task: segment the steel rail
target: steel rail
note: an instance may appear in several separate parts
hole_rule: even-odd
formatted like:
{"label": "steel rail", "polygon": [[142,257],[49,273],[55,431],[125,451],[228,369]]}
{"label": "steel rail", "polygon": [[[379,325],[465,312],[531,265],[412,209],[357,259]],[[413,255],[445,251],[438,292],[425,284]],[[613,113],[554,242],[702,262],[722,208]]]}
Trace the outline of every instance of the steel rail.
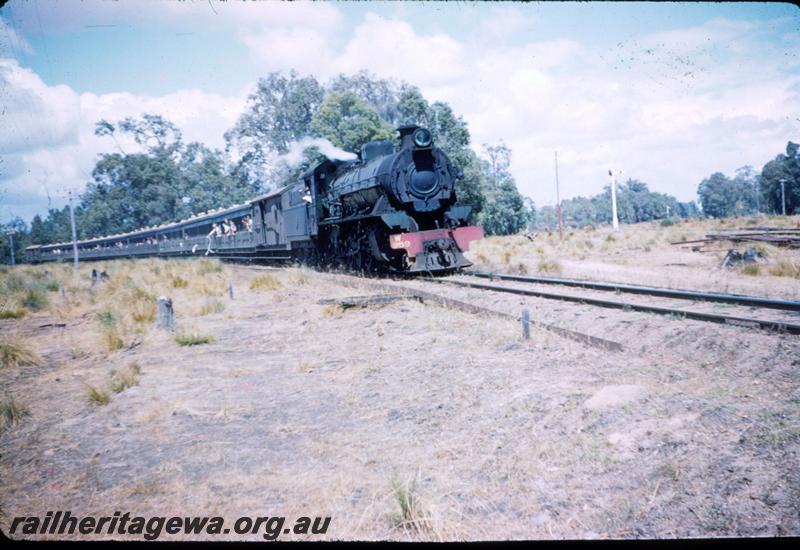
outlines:
{"label": "steel rail", "polygon": [[800,334],[800,324],[790,323],[782,321],[773,321],[715,314],[622,302],[533,290],[507,287],[447,279],[425,278],[424,280],[428,281],[478,289],[566,301],[608,308],[673,316],[687,319],[775,331],[792,334]]}
{"label": "steel rail", "polygon": [[[410,287],[369,281],[352,275],[328,274],[331,279],[345,285],[404,294],[411,297],[443,306],[479,316],[493,316],[515,321],[520,321],[522,317],[505,312],[495,310]],[[618,342],[535,320],[531,318],[528,322],[535,327],[552,332],[560,336],[592,346],[612,351],[623,351],[622,345]]]}
{"label": "steel rail", "polygon": [[796,301],[780,300],[734,294],[715,293],[644,286],[560,278],[498,274],[476,271],[468,271],[463,274],[481,278],[515,281],[519,282],[549,284],[584,288],[588,289],[646,295],[679,299],[736,304],[754,307],[800,312],[800,302]]}

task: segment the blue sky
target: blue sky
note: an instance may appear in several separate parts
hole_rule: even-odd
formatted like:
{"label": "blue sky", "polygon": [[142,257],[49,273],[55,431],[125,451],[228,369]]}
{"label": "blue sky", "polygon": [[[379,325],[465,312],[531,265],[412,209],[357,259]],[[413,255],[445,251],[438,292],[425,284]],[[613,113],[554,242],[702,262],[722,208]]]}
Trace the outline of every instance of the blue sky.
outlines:
{"label": "blue sky", "polygon": [[155,111],[176,122],[187,136],[221,148],[223,132],[234,123],[257,79],[274,70],[313,74],[323,82],[338,73],[366,69],[377,75],[418,85],[429,100],[447,100],[467,121],[478,153],[482,144],[503,141],[513,150],[512,170],[522,192],[541,204],[553,204],[552,152],[559,150],[562,197],[599,193],[609,166],[684,200],[694,199],[697,183],[714,171],[731,172],[748,163],[758,168],[781,151],[789,139],[800,140],[800,9],[788,3],[538,3],[424,2],[296,3],[217,1],[172,2],[34,1],[12,0],[0,10],[0,92],[4,109],[0,118],[0,223],[17,214],[27,220],[50,205],[61,206],[66,190],[82,190],[98,154],[112,148],[91,132],[97,118],[117,119]]}

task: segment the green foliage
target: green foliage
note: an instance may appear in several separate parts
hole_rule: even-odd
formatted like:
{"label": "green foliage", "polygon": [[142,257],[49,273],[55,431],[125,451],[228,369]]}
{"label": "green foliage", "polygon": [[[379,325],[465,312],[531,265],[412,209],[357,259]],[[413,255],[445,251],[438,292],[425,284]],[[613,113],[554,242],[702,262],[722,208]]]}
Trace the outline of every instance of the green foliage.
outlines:
{"label": "green foliage", "polygon": [[31,222],[30,237],[31,244],[46,244],[60,242],[65,242],[71,240],[71,230],[68,205],[60,209],[49,209],[47,216],[43,219],[37,214]]}
{"label": "green foliage", "polygon": [[272,181],[270,170],[274,156],[288,153],[290,143],[311,135],[311,125],[312,117],[323,101],[324,90],[313,76],[301,77],[293,70],[288,78],[277,72],[270,73],[266,78],[259,79],[255,90],[249,97],[245,111],[234,126],[225,134],[226,150],[238,152],[239,160],[233,169],[233,174],[240,180],[255,186],[265,187],[266,183]]}
{"label": "green foliage", "polygon": [[482,161],[481,165],[484,175],[484,192],[486,199],[479,218],[487,235],[504,235],[517,233],[528,225],[529,211],[522,197],[518,191],[513,177],[509,171],[511,156],[511,151],[507,146],[501,144],[496,146],[483,145],[489,160]]}
{"label": "green foliage", "polygon": [[[182,219],[197,213],[242,202],[255,194],[255,189],[228,174],[225,157],[218,151],[213,151],[198,143],[183,144],[180,133],[175,126],[163,118],[144,114],[141,119],[126,119],[119,124],[120,130],[132,134],[137,142],[146,148],[145,153],[125,154],[103,154],[93,170],[93,181],[89,183],[76,212],[76,223],[81,238],[124,232],[139,228]],[[98,125],[102,135],[114,135],[101,121]]]}
{"label": "green foliage", "polygon": [[[618,218],[621,223],[635,223],[655,220],[672,219],[700,216],[700,212],[694,202],[684,203],[680,202],[674,197],[666,194],[650,191],[646,183],[634,179],[630,179],[617,185]],[[578,197],[562,201],[562,219],[564,227],[595,227],[600,224],[610,224],[612,220],[611,195],[610,186],[607,185],[602,193],[588,198]],[[557,227],[557,217],[555,207],[545,206],[536,212],[535,228],[553,230]]]}
{"label": "green foliage", "polygon": [[778,154],[774,160],[769,162],[763,167],[760,179],[760,183],[762,206],[762,211],[782,214],[781,180],[784,179],[784,189],[787,215],[792,215],[800,210],[800,145],[791,141],[787,143],[785,154]]}
{"label": "green foliage", "polygon": [[[9,222],[4,224],[0,224],[0,263],[6,264],[10,264],[12,244],[13,242],[13,248],[15,261],[19,263],[25,260],[25,248],[31,244],[30,237],[30,233],[26,224],[21,218],[15,217]],[[8,231],[13,231],[14,235],[7,235]],[[2,201],[2,192],[0,192],[0,204]]]}
{"label": "green foliage", "polygon": [[53,279],[50,279],[46,281],[42,283],[42,287],[46,290],[53,292],[57,292],[60,287],[59,282]]}
{"label": "green foliage", "polygon": [[732,180],[718,171],[702,181],[698,188],[698,195],[702,205],[703,211],[706,215],[718,218],[751,214],[756,212],[756,191],[752,180],[743,173],[740,168],[740,175]]}
{"label": "green foliage", "polygon": [[360,151],[361,146],[369,141],[391,139],[395,136],[395,131],[393,127],[381,119],[377,111],[366,104],[350,91],[342,94],[334,93],[329,95],[312,118],[311,129],[316,135],[326,138],[336,146],[348,151],[356,153]]}
{"label": "green foliage", "polygon": [[6,277],[3,285],[2,292],[4,295],[8,295],[25,291],[29,288],[28,285],[23,277],[17,273],[12,273]]}
{"label": "green foliage", "polygon": [[367,70],[363,70],[352,76],[340,74],[331,81],[328,86],[328,93],[342,95],[346,93],[352,93],[368,106],[377,111],[381,119],[393,126],[397,126],[398,106],[398,92],[396,84],[389,80],[379,79],[372,75]]}
{"label": "green foliage", "polygon": [[[76,227],[79,238],[88,238],[129,231],[143,227],[179,220],[200,212],[241,202],[253,196],[257,190],[229,174],[226,157],[220,152],[211,150],[199,143],[183,144],[181,133],[174,124],[160,116],[145,113],[139,118],[128,118],[115,125],[103,119],[96,124],[96,135],[111,137],[119,152],[102,154],[92,173],[92,178],[75,209]],[[34,216],[26,245],[71,241],[69,207],[62,209],[50,209],[46,217]],[[143,148],[142,152],[126,153],[116,140],[116,132],[128,133]]]}
{"label": "green foliage", "polygon": [[22,304],[26,307],[34,311],[38,311],[45,308],[49,304],[49,300],[46,294],[40,288],[30,288],[22,299]]}
{"label": "green foliage", "polygon": [[110,329],[114,329],[117,325],[118,322],[117,317],[114,312],[108,309],[102,311],[97,314],[97,319],[99,323],[103,328]]}

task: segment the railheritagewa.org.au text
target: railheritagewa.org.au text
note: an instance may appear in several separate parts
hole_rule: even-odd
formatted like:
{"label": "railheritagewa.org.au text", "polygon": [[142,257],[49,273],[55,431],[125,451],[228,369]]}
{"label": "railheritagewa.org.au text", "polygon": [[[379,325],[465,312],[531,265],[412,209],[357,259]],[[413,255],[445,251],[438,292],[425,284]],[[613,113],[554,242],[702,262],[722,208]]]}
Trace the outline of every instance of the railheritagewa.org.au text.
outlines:
{"label": "railheritagewa.org.au text", "polygon": [[274,540],[283,535],[325,535],[330,525],[331,517],[300,517],[287,523],[287,518],[282,516],[243,516],[238,518],[231,524],[221,517],[185,516],[161,516],[143,517],[117,511],[111,516],[73,516],[70,511],[49,511],[43,516],[26,516],[14,517],[11,522],[8,534],[13,538],[23,535],[105,535],[110,538],[116,535],[133,535],[140,536],[147,540],[155,540],[165,535],[225,535],[229,534],[248,535],[260,534],[266,540]]}

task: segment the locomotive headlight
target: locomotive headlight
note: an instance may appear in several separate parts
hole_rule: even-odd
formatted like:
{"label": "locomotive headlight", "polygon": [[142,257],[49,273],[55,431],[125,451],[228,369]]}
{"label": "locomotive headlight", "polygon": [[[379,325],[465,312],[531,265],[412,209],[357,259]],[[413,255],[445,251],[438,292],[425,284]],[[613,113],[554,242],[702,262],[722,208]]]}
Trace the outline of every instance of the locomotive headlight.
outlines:
{"label": "locomotive headlight", "polygon": [[414,144],[418,147],[429,147],[432,142],[432,136],[429,130],[423,128],[419,128],[414,132],[413,137]]}

